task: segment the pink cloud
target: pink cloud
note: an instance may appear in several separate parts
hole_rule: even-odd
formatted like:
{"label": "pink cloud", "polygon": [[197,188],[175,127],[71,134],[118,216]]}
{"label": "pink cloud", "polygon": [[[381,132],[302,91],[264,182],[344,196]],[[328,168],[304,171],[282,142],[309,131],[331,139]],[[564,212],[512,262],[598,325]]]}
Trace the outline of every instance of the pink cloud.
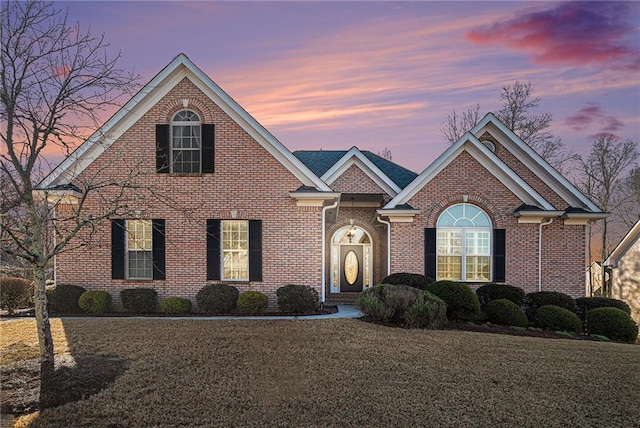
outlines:
{"label": "pink cloud", "polygon": [[595,103],[588,103],[575,114],[565,119],[565,124],[575,131],[594,129],[598,130],[589,137],[596,140],[599,136],[609,135],[613,135],[617,137],[614,133],[624,127],[624,123],[615,117],[611,116],[607,116],[599,105]]}
{"label": "pink cloud", "polygon": [[534,63],[564,63],[572,65],[596,65],[619,70],[640,70],[640,51],[634,46],[625,45],[625,37],[635,29],[628,18],[636,12],[635,5],[627,2],[576,2],[570,1],[548,9],[529,12],[470,31],[466,36],[467,40],[481,45],[502,44],[515,50],[528,51]]}

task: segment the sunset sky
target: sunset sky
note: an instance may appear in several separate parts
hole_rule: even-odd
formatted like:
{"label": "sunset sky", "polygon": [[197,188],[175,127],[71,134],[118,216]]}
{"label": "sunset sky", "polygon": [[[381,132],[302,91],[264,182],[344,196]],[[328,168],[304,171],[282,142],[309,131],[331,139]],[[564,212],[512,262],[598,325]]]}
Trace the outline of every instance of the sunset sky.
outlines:
{"label": "sunset sky", "polygon": [[419,173],[448,146],[441,133],[442,122],[454,107],[458,112],[479,101],[482,114],[500,109],[499,89],[516,81],[530,81],[542,100],[539,111],[553,113],[552,132],[578,154],[587,155],[595,135],[606,131],[625,139],[640,141],[640,2],[509,2],[499,1],[445,2],[134,2],[56,2],[56,6],[69,9],[69,17],[96,34],[104,33],[114,52],[121,51],[123,68],[136,70],[145,84],[181,51],[291,150],[309,149],[346,150],[355,145],[362,150],[380,151],[387,146],[392,152],[394,161]]}

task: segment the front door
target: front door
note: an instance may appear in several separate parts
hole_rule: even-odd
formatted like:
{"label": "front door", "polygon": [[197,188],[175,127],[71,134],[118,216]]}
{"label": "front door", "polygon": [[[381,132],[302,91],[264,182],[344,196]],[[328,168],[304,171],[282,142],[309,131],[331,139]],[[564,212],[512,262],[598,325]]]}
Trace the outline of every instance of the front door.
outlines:
{"label": "front door", "polygon": [[364,282],[363,279],[364,275],[363,262],[363,245],[340,245],[340,290],[344,292],[358,292],[362,291]]}

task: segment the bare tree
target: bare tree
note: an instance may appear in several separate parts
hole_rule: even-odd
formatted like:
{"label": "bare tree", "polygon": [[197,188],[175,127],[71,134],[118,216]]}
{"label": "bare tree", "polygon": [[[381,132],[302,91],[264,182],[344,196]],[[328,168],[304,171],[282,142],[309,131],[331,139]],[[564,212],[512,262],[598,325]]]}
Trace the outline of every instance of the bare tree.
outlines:
{"label": "bare tree", "polygon": [[[617,142],[618,138],[611,134],[598,137],[594,142],[589,156],[586,160],[580,159],[580,171],[583,191],[606,212],[613,212],[619,209],[621,202],[619,195],[616,195],[616,189],[620,184],[620,176],[631,166],[635,163],[639,156],[636,143],[632,141]],[[608,234],[610,219],[604,218],[601,225],[601,261],[606,260],[612,247]],[[604,279],[605,272],[603,268],[603,294],[607,296],[610,291]]]}
{"label": "bare tree", "polygon": [[[503,86],[500,95],[503,107],[495,114],[499,119],[544,159],[557,169],[561,171],[568,162],[577,160],[579,156],[567,150],[561,139],[553,136],[549,130],[552,120],[551,113],[534,114],[542,98],[534,97],[531,82],[521,82],[517,81],[512,85]],[[447,141],[452,144],[479,122],[480,104],[475,104],[460,115],[454,110],[444,121],[441,130],[442,134]]]}
{"label": "bare tree", "polygon": [[[66,152],[96,129],[102,111],[117,105],[120,98],[135,89],[137,77],[119,68],[117,64],[121,54],[110,56],[104,36],[96,36],[67,21],[67,14],[54,8],[53,4],[39,1],[17,2],[10,1],[2,4],[0,12],[0,95],[2,127],[0,134],[4,147],[0,154],[3,203],[0,217],[2,229],[2,252],[26,261],[30,267],[34,283],[34,299],[40,355],[42,387],[52,378],[54,366],[54,352],[47,310],[45,287],[47,268],[55,255],[72,245],[84,245],[83,242],[69,244],[74,237],[103,218],[126,207],[125,189],[128,185],[127,179],[103,177],[97,172],[92,177],[67,187],[39,193],[37,185],[48,168],[43,156],[46,150],[57,148]],[[84,201],[89,193],[102,190],[111,203],[103,213],[91,216],[83,214]],[[60,192],[77,196],[72,205],[59,196]]]}
{"label": "bare tree", "polygon": [[392,159],[392,154],[391,150],[385,147],[385,148],[377,153],[377,155],[389,161],[393,160]]}
{"label": "bare tree", "polygon": [[616,218],[629,229],[640,219],[640,167],[636,166],[630,170],[628,175],[621,180],[619,182],[615,189],[616,198],[619,203],[619,208],[616,212]]}

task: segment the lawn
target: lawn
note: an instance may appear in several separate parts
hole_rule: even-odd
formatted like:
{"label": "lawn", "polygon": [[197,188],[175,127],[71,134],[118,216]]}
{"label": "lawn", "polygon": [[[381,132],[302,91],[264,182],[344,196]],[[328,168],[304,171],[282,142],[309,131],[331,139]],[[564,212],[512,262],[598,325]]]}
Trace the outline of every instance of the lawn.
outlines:
{"label": "lawn", "polygon": [[[83,400],[48,409],[31,419],[35,426],[95,427],[322,426],[582,426],[640,427],[640,346],[614,343],[512,336],[462,331],[403,330],[347,319],[325,320],[139,320],[117,319],[72,319],[54,322],[58,346],[78,358],[104,356],[125,361],[126,369],[104,390]],[[2,330],[0,346],[5,363],[34,356],[35,328],[32,320],[0,322]]]}

